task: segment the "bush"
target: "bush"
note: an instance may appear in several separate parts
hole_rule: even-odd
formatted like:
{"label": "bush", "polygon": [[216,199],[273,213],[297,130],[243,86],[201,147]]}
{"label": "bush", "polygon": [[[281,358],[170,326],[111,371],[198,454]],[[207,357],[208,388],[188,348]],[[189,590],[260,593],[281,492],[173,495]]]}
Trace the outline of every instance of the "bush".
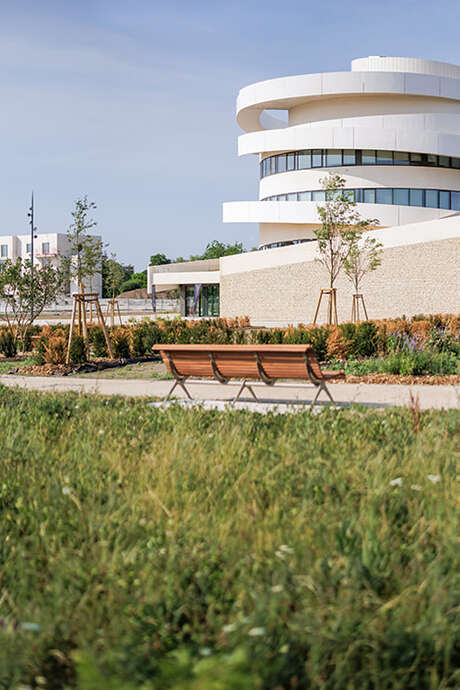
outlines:
{"label": "bush", "polygon": [[126,328],[119,327],[112,330],[112,348],[114,357],[118,359],[126,359],[130,357],[130,353],[129,332]]}
{"label": "bush", "polygon": [[35,366],[41,366],[45,364],[45,343],[43,338],[41,338],[37,343],[36,347],[33,354],[33,360]]}
{"label": "bush", "polygon": [[16,342],[13,335],[10,331],[5,329],[0,332],[0,351],[4,356],[8,358],[12,358],[16,356],[17,352],[17,347]]}
{"label": "bush", "polygon": [[425,343],[425,347],[431,351],[440,353],[443,352],[449,352],[460,356],[460,340],[458,336],[457,337],[452,333],[443,328],[432,328],[428,334]]}
{"label": "bush", "polygon": [[66,362],[67,346],[67,340],[63,334],[62,335],[57,332],[49,336],[47,342],[44,342],[44,350],[43,354],[45,363],[52,364],[63,364]]}
{"label": "bush", "polygon": [[107,346],[104,333],[100,326],[94,326],[89,329],[88,334],[88,338],[92,352],[95,357],[107,357],[108,353]]}
{"label": "bush", "polygon": [[377,326],[371,321],[364,322],[360,322],[356,328],[355,351],[358,356],[365,357],[372,357],[377,353],[378,343],[378,335]]}
{"label": "bush", "polygon": [[70,349],[70,364],[78,364],[83,363],[87,361],[87,350],[85,341],[83,337],[77,334],[75,334],[72,339]]}

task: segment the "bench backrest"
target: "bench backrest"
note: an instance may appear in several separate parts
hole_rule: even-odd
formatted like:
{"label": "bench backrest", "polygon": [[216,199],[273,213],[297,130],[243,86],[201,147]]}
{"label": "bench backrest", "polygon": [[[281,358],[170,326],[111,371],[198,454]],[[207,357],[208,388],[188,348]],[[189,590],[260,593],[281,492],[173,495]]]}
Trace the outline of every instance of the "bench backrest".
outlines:
{"label": "bench backrest", "polygon": [[155,344],[152,349],[160,352],[168,371],[174,375],[208,377],[213,377],[218,379],[245,378],[268,380],[285,379],[285,378],[319,380],[324,378],[314,351],[311,345],[227,345]]}

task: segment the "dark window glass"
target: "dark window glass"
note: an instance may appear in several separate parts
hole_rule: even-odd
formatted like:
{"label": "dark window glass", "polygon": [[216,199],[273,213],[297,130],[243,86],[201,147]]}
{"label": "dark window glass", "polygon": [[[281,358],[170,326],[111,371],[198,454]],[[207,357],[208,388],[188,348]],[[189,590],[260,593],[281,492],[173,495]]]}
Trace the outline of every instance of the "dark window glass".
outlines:
{"label": "dark window glass", "polygon": [[297,193],[290,193],[286,195],[287,197],[287,201],[297,201]]}
{"label": "dark window glass", "polygon": [[439,194],[440,199],[439,206],[441,208],[445,209],[449,209],[450,207],[450,192],[446,191],[440,191]]}
{"label": "dark window glass", "polygon": [[326,149],[326,161],[325,165],[327,167],[342,166],[342,154],[341,150],[331,149]]}
{"label": "dark window glass", "polygon": [[376,161],[375,152],[374,150],[363,150],[362,153],[362,164],[365,165],[371,165],[375,164]]}
{"label": "dark window glass", "polygon": [[50,250],[50,243],[48,242],[43,242],[42,245],[42,254],[49,254]]}
{"label": "dark window glass", "polygon": [[354,191],[354,201],[359,203],[363,201],[363,190],[361,189],[357,189],[355,190]]}
{"label": "dark window glass", "polygon": [[312,200],[315,201],[325,201],[325,191],[313,191],[312,194]]}
{"label": "dark window glass", "polygon": [[278,159],[278,173],[281,173],[286,171],[286,154],[282,154],[277,157]]}
{"label": "dark window glass", "polygon": [[446,167],[446,168],[450,167],[450,158],[447,156],[439,156],[438,159],[439,161],[438,165],[441,167]]}
{"label": "dark window glass", "polygon": [[286,201],[287,199],[287,194],[282,194],[284,195],[279,195],[275,198],[279,201]]}
{"label": "dark window glass", "polygon": [[460,169],[460,158],[451,158],[451,164],[452,168]]}
{"label": "dark window glass", "polygon": [[396,205],[409,205],[409,189],[394,189],[393,196],[393,203]]}
{"label": "dark window glass", "polygon": [[31,253],[31,243],[27,243],[26,246],[26,253]]}
{"label": "dark window glass", "polygon": [[411,153],[410,156],[410,160],[412,165],[422,165],[423,163],[423,155],[419,153]]}
{"label": "dark window glass", "polygon": [[295,153],[290,153],[288,154],[287,155],[287,167],[288,171],[291,171],[295,169]]}
{"label": "dark window glass", "polygon": [[424,164],[431,166],[437,166],[438,162],[437,159],[439,158],[435,155],[431,154],[426,154],[426,163]]}
{"label": "dark window glass", "polygon": [[381,204],[392,204],[392,191],[393,190],[389,189],[380,188],[376,190],[376,203]]}
{"label": "dark window glass", "polygon": [[311,192],[309,191],[299,192],[299,200],[302,201],[310,201],[311,199]]}
{"label": "dark window glass", "polygon": [[424,199],[423,201],[424,194],[424,190],[420,189],[411,189],[410,192],[410,205],[413,206],[424,206]]}
{"label": "dark window glass", "polygon": [[349,150],[345,149],[343,152],[343,164],[346,165],[355,165],[356,163],[356,158],[355,151],[353,150]]}
{"label": "dark window glass", "polygon": [[379,150],[381,151],[377,151],[377,164],[380,165],[391,165],[393,162],[393,156],[392,151]]}
{"label": "dark window glass", "polygon": [[409,153],[405,152],[394,152],[394,164],[397,165],[409,165]]}
{"label": "dark window glass", "polygon": [[316,149],[312,150],[312,167],[322,167],[322,150],[320,149]]}
{"label": "dark window glass", "polygon": [[367,203],[375,203],[375,190],[373,189],[365,189],[363,190],[364,198],[364,202]]}
{"label": "dark window glass", "polygon": [[4,258],[8,257],[8,245],[1,245],[1,257]]}
{"label": "dark window glass", "polygon": [[451,192],[451,207],[452,209],[460,211],[460,192]]}
{"label": "dark window glass", "polygon": [[311,153],[308,149],[303,151],[298,152],[298,170],[311,168]]}
{"label": "dark window glass", "polygon": [[434,190],[425,190],[425,203],[426,207],[437,208],[438,208],[438,191]]}

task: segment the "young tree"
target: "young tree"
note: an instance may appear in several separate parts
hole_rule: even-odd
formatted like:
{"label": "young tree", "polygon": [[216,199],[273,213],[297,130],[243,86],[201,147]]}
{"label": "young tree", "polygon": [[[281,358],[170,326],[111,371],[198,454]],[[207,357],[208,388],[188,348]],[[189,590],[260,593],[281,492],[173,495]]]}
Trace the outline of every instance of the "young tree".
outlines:
{"label": "young tree", "polygon": [[353,296],[352,317],[352,321],[359,321],[359,298],[361,301],[367,319],[367,312],[364,303],[364,299],[360,292],[361,281],[366,274],[376,270],[382,261],[383,245],[373,237],[367,236],[365,238],[359,237],[353,242],[349,253],[344,263],[344,270],[351,283],[353,284],[355,293]]}
{"label": "young tree", "polygon": [[90,286],[95,275],[101,272],[103,253],[103,244],[100,239],[88,234],[98,223],[89,217],[89,213],[96,208],[96,203],[88,201],[85,196],[75,202],[75,208],[71,213],[73,220],[67,232],[70,250],[70,256],[63,258],[62,263],[69,280],[74,280],[77,284],[79,292],[84,292],[84,281],[89,280]]}
{"label": "young tree", "polygon": [[[330,173],[320,181],[325,192],[325,201],[323,205],[318,205],[317,209],[321,220],[321,225],[313,231],[317,237],[319,256],[316,260],[325,267],[329,275],[329,288],[325,291],[329,294],[328,323],[333,323],[333,309],[335,314],[335,293],[334,284],[344,265],[360,233],[379,223],[376,219],[363,219],[356,209],[356,203],[350,197],[345,188],[345,178]],[[316,320],[323,292],[321,293],[315,315],[314,323]]]}
{"label": "young tree", "polygon": [[14,346],[16,351],[18,339],[24,344],[28,330],[32,324],[34,319],[40,315],[44,308],[54,301],[62,289],[65,278],[61,268],[45,265],[38,270],[33,268],[30,261],[19,258],[14,261],[10,260],[6,261],[0,273],[0,301],[1,307],[0,318],[6,322],[7,327],[13,338]]}
{"label": "young tree", "polygon": [[105,259],[105,276],[104,285],[109,297],[110,296],[113,300],[117,294],[119,294],[121,286],[125,280],[126,269],[116,260],[116,254],[112,253],[110,259]]}

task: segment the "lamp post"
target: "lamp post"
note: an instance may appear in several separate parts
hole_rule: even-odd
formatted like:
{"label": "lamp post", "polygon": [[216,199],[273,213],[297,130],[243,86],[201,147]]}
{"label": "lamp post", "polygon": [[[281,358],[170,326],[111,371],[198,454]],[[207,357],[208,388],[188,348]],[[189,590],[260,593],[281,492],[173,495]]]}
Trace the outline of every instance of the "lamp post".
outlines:
{"label": "lamp post", "polygon": [[34,235],[37,229],[34,225],[34,196],[32,191],[31,199],[31,203],[28,214],[30,226],[31,238],[31,300],[31,322],[33,322],[34,316],[34,239],[38,236]]}

